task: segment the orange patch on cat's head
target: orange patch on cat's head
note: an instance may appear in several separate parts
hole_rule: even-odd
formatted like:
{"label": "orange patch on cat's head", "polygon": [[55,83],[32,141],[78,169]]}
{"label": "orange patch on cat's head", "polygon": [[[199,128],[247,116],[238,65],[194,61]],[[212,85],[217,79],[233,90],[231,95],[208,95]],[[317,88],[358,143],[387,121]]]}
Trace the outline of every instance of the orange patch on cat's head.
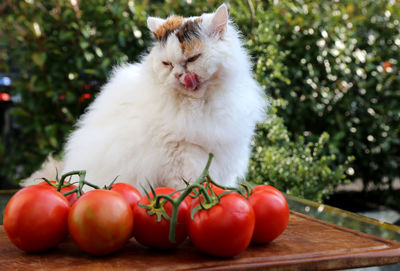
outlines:
{"label": "orange patch on cat's head", "polygon": [[184,18],[180,16],[170,16],[154,33],[155,38],[159,40],[166,40],[169,34],[170,34],[175,30],[179,28],[182,24],[184,20]]}
{"label": "orange patch on cat's head", "polygon": [[199,39],[195,38],[196,39],[191,39],[189,42],[183,41],[180,45],[182,52],[183,53],[185,57],[190,57],[198,53],[199,52],[203,51],[204,47],[204,43]]}
{"label": "orange patch on cat's head", "polygon": [[197,18],[195,19],[186,21],[179,29],[176,34],[177,37],[180,43],[180,47],[182,51],[182,53],[186,56],[190,56],[196,50],[201,50],[205,47],[203,43],[200,39],[200,26],[201,18]]}

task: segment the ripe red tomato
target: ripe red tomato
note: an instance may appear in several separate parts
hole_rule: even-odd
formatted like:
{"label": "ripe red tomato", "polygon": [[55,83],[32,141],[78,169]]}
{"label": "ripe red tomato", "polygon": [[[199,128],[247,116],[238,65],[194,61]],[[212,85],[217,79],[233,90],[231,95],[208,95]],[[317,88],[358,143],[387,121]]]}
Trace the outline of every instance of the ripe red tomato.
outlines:
{"label": "ripe red tomato", "polygon": [[68,201],[59,193],[55,190],[49,187],[40,185],[33,185],[20,190],[11,198],[6,207],[4,215],[4,229],[11,242],[20,249],[27,252],[35,252],[44,251],[52,248],[67,238],[68,233],[67,228],[67,219],[70,208]]}
{"label": "ripe red tomato", "polygon": [[142,197],[142,196],[138,190],[136,188],[129,184],[125,183],[114,183],[111,188],[110,190],[117,192],[122,195],[131,207],[132,212],[137,205],[137,203]]}
{"label": "ripe red tomato", "polygon": [[[172,243],[169,239],[169,235],[170,221],[162,217],[158,223],[156,214],[148,215],[149,210],[139,206],[134,209],[135,224],[133,232],[137,241],[143,245],[148,247],[160,249],[169,249],[177,246],[183,242],[187,237],[187,228],[185,222],[188,215],[188,203],[184,200],[180,205],[178,209],[177,224],[176,230],[175,243]],[[155,193],[169,195],[175,191],[174,189],[165,187],[155,188]],[[172,205],[170,202],[166,202],[163,207],[167,215],[171,218],[172,212]],[[143,198],[138,202],[143,205],[149,205],[151,201],[146,197],[141,197]],[[172,198],[176,198],[180,196],[181,193],[177,192],[172,195]],[[155,196],[151,194],[152,200]]]}
{"label": "ripe red tomato", "polygon": [[[221,197],[220,202],[209,209],[199,209],[194,215],[193,219],[188,218],[188,222],[189,236],[196,247],[208,254],[221,257],[232,257],[237,255],[247,248],[250,243],[255,224],[255,217],[254,212],[247,200],[237,193],[233,192]],[[191,209],[195,208],[200,203],[198,198],[192,204]]]}
{"label": "ripe red tomato", "polygon": [[254,233],[252,239],[252,243],[259,244],[270,242],[279,236],[285,229],[289,220],[289,208],[286,200],[282,193],[277,189],[268,185],[261,185],[254,188],[252,193],[248,199],[255,212],[256,222]]}
{"label": "ripe red tomato", "polygon": [[[77,197],[77,193],[73,193],[66,196],[65,197],[68,201],[71,207],[74,203],[75,203],[78,198]],[[63,194],[76,188],[77,186],[73,184],[69,184],[71,185],[62,188],[60,192]],[[50,185],[46,182],[45,181],[39,184],[40,185],[48,186],[56,190],[56,187]],[[49,181],[52,183],[56,185],[59,184],[55,181]],[[70,183],[64,182],[65,186],[66,185]],[[83,194],[84,194],[83,190],[82,193]]]}
{"label": "ripe red tomato", "polygon": [[118,250],[126,243],[131,236],[134,220],[130,206],[120,194],[114,191],[98,189],[88,192],[79,198],[77,202],[72,207],[68,219],[68,230],[73,240],[81,250],[93,255],[105,255]]}

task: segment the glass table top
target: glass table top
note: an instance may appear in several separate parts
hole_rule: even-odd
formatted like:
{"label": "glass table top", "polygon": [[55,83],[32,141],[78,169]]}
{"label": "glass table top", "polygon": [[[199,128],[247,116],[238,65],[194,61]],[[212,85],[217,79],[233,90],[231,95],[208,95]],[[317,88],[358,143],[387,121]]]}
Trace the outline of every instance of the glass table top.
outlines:
{"label": "glass table top", "polygon": [[[341,226],[376,236],[387,239],[400,242],[400,227],[392,224],[370,218],[362,215],[347,211],[327,205],[322,204],[305,199],[290,195],[285,195],[287,199],[290,209],[297,212],[316,218],[320,220]],[[400,270],[400,262],[399,264],[355,269],[350,269],[354,271],[396,271]]]}
{"label": "glass table top", "polygon": [[290,195],[286,195],[290,209],[315,218],[334,224],[355,230],[376,236],[391,240],[400,242],[400,227],[392,224],[377,220],[358,214],[333,207]]}

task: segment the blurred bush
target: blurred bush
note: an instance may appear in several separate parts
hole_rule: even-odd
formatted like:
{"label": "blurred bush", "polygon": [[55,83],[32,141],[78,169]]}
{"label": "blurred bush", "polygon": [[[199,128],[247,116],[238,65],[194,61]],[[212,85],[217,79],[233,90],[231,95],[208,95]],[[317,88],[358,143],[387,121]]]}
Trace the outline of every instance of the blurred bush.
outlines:
{"label": "blurred bush", "polygon": [[[252,144],[253,145],[252,158],[250,162],[248,176],[248,181],[253,183],[260,184],[265,183],[273,186],[286,193],[317,201],[321,201],[333,193],[337,185],[345,183],[347,181],[345,173],[349,163],[353,161],[353,157],[349,157],[343,164],[337,165],[336,154],[326,154],[330,137],[326,132],[322,133],[315,142],[307,142],[303,136],[299,136],[292,140],[290,134],[284,124],[282,119],[276,115],[276,106],[272,106],[270,110],[269,118],[266,122],[258,125],[257,134]],[[279,104],[279,101],[275,101],[274,104]]]}
{"label": "blurred bush", "polygon": [[[278,115],[282,117],[293,137],[303,136],[308,140],[315,140],[324,132],[330,133],[330,140],[326,142],[330,154],[336,155],[339,163],[344,163],[349,155],[356,158],[346,172],[352,178],[362,178],[364,183],[389,184],[399,175],[400,153],[400,79],[399,66],[400,44],[400,1],[369,0],[359,1],[307,1],[271,1],[264,5],[259,4],[256,10],[257,26],[250,41],[250,50],[258,52],[257,78],[272,97],[283,99],[278,108]],[[276,63],[267,57],[262,56],[263,49],[268,56],[268,51],[279,50],[279,56]],[[271,71],[277,73],[271,79]]]}
{"label": "blurred bush", "polygon": [[121,1],[117,2],[97,0],[89,1],[32,1],[3,1],[0,7],[1,18],[0,25],[0,70],[4,72],[16,71],[18,76],[13,79],[12,95],[17,99],[11,113],[14,119],[12,123],[14,132],[9,145],[4,148],[0,174],[12,180],[17,180],[28,175],[36,169],[51,151],[58,155],[62,150],[64,140],[70,131],[77,118],[99,90],[100,86],[105,82],[112,66],[120,62],[136,60],[147,45],[148,36],[145,30],[145,13],[141,6],[135,6],[132,1]]}
{"label": "blurred bush", "polygon": [[[253,145],[253,154],[247,181],[259,183],[266,182],[290,193],[318,200],[332,193],[334,187],[346,179],[345,172],[353,154],[357,158],[348,172],[353,176],[362,176],[361,166],[373,162],[391,169],[384,172],[380,169],[374,171],[379,181],[383,176],[394,176],[399,157],[394,156],[398,143],[398,102],[394,93],[398,85],[397,60],[399,36],[394,17],[399,14],[398,7],[382,1],[344,2],[319,1],[228,1],[232,16],[240,29],[255,63],[255,76],[268,94],[273,96],[269,120],[259,126]],[[13,79],[12,97],[16,97],[12,111],[14,134],[9,145],[0,146],[1,176],[17,182],[35,170],[50,152],[62,155],[63,142],[77,119],[105,81],[112,66],[122,62],[140,60],[140,55],[151,45],[145,21],[148,15],[165,17],[171,14],[194,15],[213,10],[219,5],[219,1],[204,0],[180,1],[107,1],[103,0],[37,1],[32,0],[18,1],[4,0],[0,6],[0,71],[18,73]],[[375,147],[380,147],[380,160],[375,155]],[[391,163],[381,157],[387,153]],[[370,45],[370,34],[376,38]]]}

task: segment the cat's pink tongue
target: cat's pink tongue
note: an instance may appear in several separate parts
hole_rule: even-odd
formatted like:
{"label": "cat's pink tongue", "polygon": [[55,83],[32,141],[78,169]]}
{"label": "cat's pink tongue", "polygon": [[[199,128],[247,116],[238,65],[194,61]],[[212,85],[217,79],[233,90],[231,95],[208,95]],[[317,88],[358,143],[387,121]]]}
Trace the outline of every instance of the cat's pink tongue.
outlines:
{"label": "cat's pink tongue", "polygon": [[188,74],[184,77],[185,87],[187,89],[194,90],[198,88],[200,84],[197,74],[193,73],[189,74]]}

